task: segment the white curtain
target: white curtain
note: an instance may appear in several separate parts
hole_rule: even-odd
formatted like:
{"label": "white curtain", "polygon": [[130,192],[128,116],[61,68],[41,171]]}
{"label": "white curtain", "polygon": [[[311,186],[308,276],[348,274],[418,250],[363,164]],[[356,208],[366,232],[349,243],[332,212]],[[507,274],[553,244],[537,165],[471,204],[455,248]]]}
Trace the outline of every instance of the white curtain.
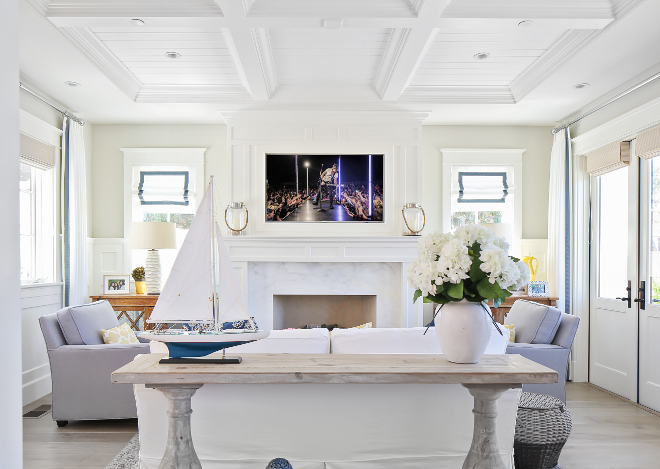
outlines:
{"label": "white curtain", "polygon": [[62,205],[63,259],[62,263],[64,287],[64,306],[85,304],[88,298],[87,285],[87,217],[85,152],[82,125],[65,116],[63,125],[62,178]]}
{"label": "white curtain", "polygon": [[548,219],[548,278],[551,296],[559,297],[557,304],[560,310],[570,314],[570,220],[570,170],[571,150],[570,133],[568,128],[555,133],[551,155],[550,168]]}

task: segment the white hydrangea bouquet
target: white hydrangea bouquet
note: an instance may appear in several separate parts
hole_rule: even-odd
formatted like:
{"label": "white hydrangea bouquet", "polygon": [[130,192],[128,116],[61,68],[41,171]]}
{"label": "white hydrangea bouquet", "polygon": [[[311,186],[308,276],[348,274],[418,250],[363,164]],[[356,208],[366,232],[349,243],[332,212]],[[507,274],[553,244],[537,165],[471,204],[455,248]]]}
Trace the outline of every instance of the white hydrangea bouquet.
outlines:
{"label": "white hydrangea bouquet", "polygon": [[496,308],[510,295],[512,290],[517,290],[529,282],[529,271],[527,265],[518,259],[508,254],[509,246],[504,238],[496,237],[490,229],[479,225],[467,225],[456,228],[453,233],[432,233],[421,238],[418,244],[419,256],[408,268],[408,281],[410,286],[416,289],[413,302],[422,297],[424,302],[433,302],[443,305],[450,302],[466,301],[477,303],[493,300],[493,304]]}

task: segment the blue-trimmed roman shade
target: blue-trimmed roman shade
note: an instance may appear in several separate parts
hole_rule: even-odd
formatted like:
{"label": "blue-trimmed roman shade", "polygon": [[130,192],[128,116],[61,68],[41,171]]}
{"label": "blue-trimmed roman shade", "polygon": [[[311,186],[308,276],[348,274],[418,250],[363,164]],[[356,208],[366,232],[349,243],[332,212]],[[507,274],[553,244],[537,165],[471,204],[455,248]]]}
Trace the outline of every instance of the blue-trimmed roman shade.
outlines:
{"label": "blue-trimmed roman shade", "polygon": [[507,176],[506,172],[459,172],[458,176],[459,192],[458,203],[504,203],[508,192]]}
{"label": "blue-trimmed roman shade", "polygon": [[141,205],[170,205],[189,206],[189,171],[140,171],[140,181],[138,187],[138,195]]}

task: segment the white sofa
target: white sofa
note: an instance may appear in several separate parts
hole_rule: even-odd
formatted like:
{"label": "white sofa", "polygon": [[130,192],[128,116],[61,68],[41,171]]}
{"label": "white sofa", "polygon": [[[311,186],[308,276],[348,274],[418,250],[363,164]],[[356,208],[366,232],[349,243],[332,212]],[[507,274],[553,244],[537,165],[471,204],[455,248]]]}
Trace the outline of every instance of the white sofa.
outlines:
{"label": "white sofa", "polygon": [[[204,469],[264,469],[269,461],[277,457],[287,458],[295,469],[361,469],[402,468],[431,469],[460,467],[470,446],[473,427],[473,399],[462,386],[417,384],[401,385],[283,385],[204,385],[192,399],[192,431],[195,447]],[[375,329],[327,330],[273,331],[268,339],[233,348],[231,354],[271,353],[441,353],[433,328],[423,337],[424,328],[400,329]],[[167,433],[166,400],[160,392],[137,385],[135,389],[140,433],[140,469],[156,469],[164,452]],[[507,469],[513,469],[513,442],[519,390],[509,390],[500,399],[497,421],[500,452]],[[486,353],[505,353],[507,343],[495,332]],[[162,352],[161,343],[152,347],[153,352]]]}

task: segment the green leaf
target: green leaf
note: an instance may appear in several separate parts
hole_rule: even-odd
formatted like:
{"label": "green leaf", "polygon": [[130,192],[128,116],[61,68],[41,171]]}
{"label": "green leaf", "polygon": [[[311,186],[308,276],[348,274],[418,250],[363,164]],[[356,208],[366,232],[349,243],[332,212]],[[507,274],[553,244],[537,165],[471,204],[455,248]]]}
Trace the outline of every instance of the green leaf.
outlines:
{"label": "green leaf", "polygon": [[512,294],[509,290],[505,289],[502,289],[503,294],[505,298],[512,296]]}
{"label": "green leaf", "polygon": [[513,256],[509,256],[513,261],[517,263],[518,261],[519,263],[520,259]]}
{"label": "green leaf", "polygon": [[476,283],[480,281],[481,279],[486,277],[486,273],[481,269],[481,265],[484,263],[477,258],[474,258],[469,273],[469,275],[471,280]]}
{"label": "green leaf", "polygon": [[485,298],[489,299],[493,299],[500,298],[501,292],[500,287],[496,284],[491,284],[488,278],[483,278],[477,285],[477,290],[479,294]]}
{"label": "green leaf", "polygon": [[422,293],[420,289],[417,289],[414,294],[413,299],[413,303],[416,303],[417,299],[422,296]]}
{"label": "green leaf", "polygon": [[461,281],[460,283],[456,284],[449,284],[446,289],[446,294],[450,297],[456,299],[462,299],[463,297],[463,282]]}
{"label": "green leaf", "polygon": [[481,250],[481,245],[476,241],[475,241],[470,249],[474,252],[474,254],[477,258],[480,256]]}
{"label": "green leaf", "polygon": [[442,283],[438,285],[433,282],[432,282],[436,287],[436,294],[438,294],[444,291],[444,284],[442,284]]}

